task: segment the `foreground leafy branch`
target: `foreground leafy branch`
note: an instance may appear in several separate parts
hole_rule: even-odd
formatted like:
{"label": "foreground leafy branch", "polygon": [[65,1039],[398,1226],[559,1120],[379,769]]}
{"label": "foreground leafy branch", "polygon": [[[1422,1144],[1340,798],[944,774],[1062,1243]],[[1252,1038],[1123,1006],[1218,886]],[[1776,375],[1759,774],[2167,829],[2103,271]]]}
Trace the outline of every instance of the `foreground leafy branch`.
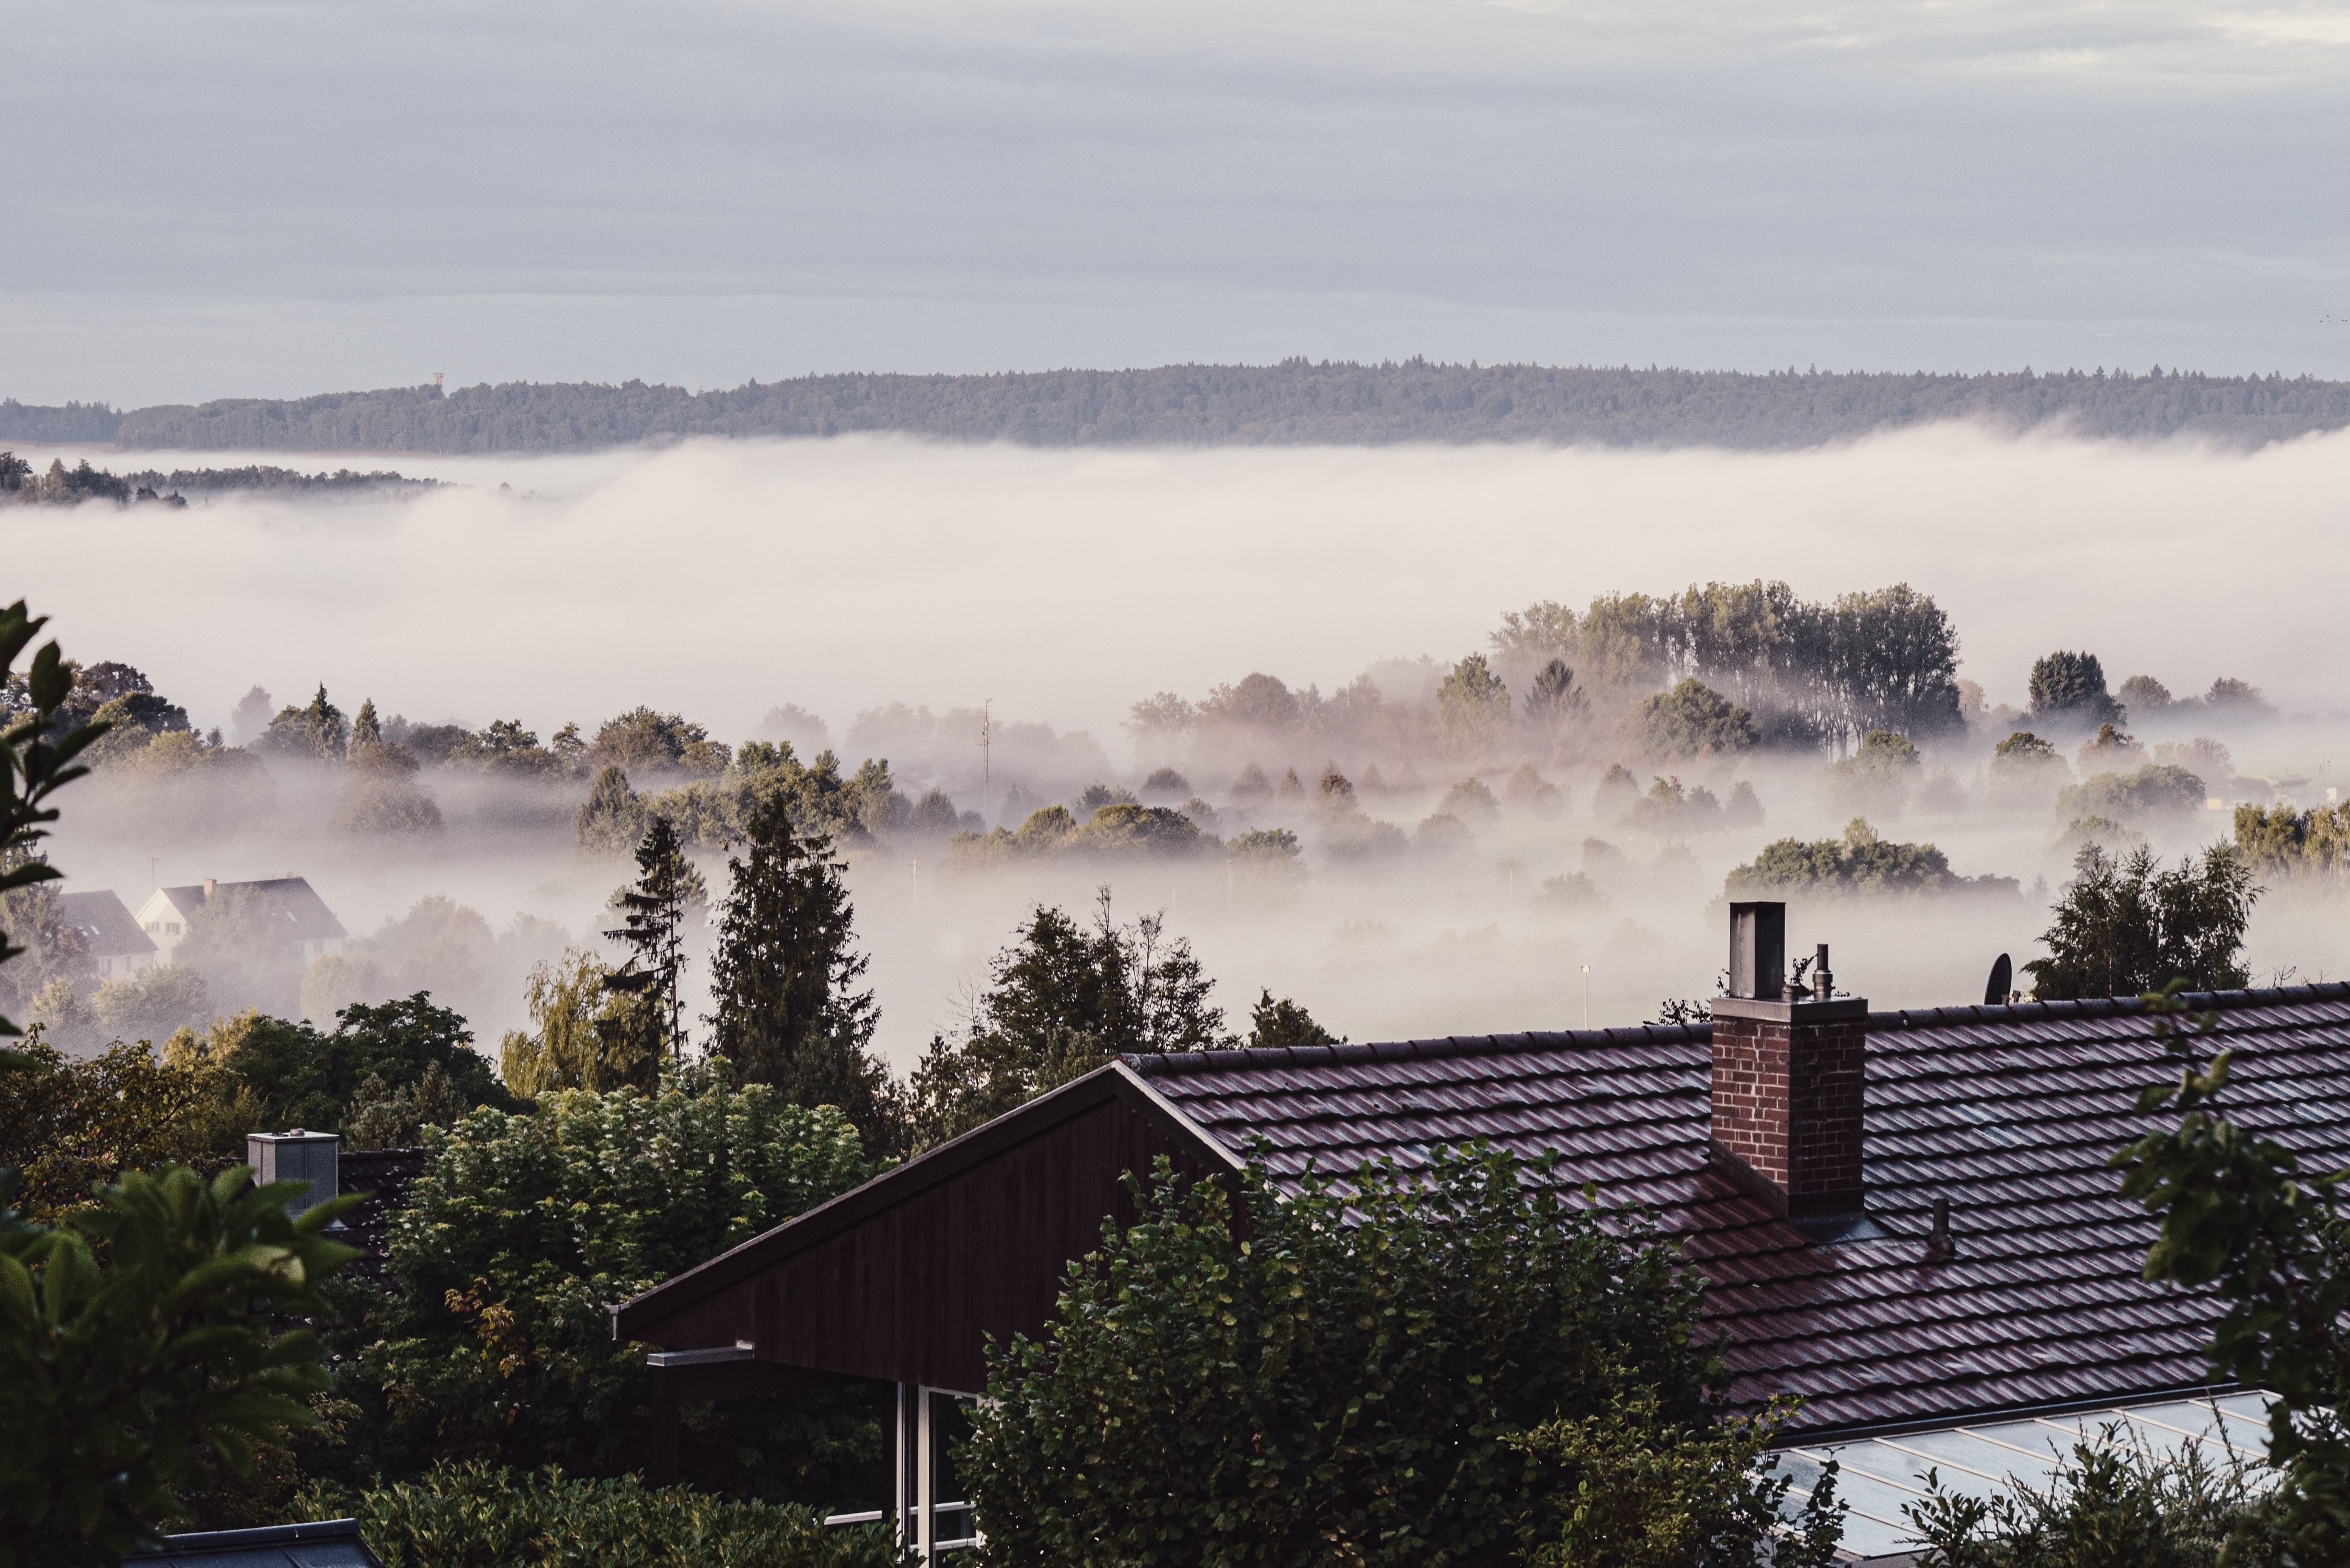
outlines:
{"label": "foreground leafy branch", "polygon": [[2177,1082],[2146,1090],[2137,1103],[2142,1114],[2176,1107],[2177,1126],[2145,1137],[2112,1158],[2125,1174],[2121,1190],[2161,1217],[2160,1233],[2143,1268],[2146,1279],[2213,1289],[2227,1307],[2214,1333],[2210,1355],[2217,1376],[2276,1395],[2270,1415],[2269,1459],[2282,1475],[2272,1522],[2289,1562],[2312,1564],[2350,1562],[2350,1426],[2342,1412],[2350,1394],[2350,1239],[2341,1210],[2341,1190],[2350,1170],[2307,1176],[2293,1151],[2228,1119],[2221,1102],[2231,1083],[2235,1054],[2225,1049],[2203,1055],[2220,1025],[2218,1012],[2189,1014],[2179,999],[2183,981],[2143,997],[2164,1048],[2180,1063]]}
{"label": "foreground leafy branch", "polygon": [[[109,1563],[155,1542],[160,1525],[182,1512],[179,1493],[206,1449],[238,1474],[250,1469],[255,1447],[316,1421],[307,1400],[328,1386],[316,1338],[307,1330],[278,1331],[270,1319],[318,1310],[315,1286],[358,1254],[321,1232],[359,1198],[338,1198],[291,1218],[286,1206],[307,1190],[298,1181],[253,1187],[250,1168],[236,1166],[208,1183],[184,1166],[128,1174],[58,1230],[28,1225],[0,1207],[0,1568]],[[15,1172],[0,1172],[0,1206],[14,1194]]]}
{"label": "foreground leafy branch", "polygon": [[1570,1201],[1549,1166],[1478,1146],[1414,1153],[1410,1169],[1373,1165],[1339,1180],[1310,1173],[1284,1195],[1256,1173],[1226,1183],[1178,1181],[1165,1160],[1131,1192],[1137,1223],[1106,1226],[1101,1250],[1073,1266],[1047,1338],[998,1347],[962,1465],[995,1563],[1250,1565],[1644,1564],[1728,1568],[1773,1560],[1783,1568],[1831,1562],[1837,1513],[1825,1487],[1794,1539],[1777,1536],[1784,1479],[1752,1469],[1776,1421],[1725,1422],[1716,1393],[1722,1369],[1700,1334],[1700,1282],[1643,1215]]}
{"label": "foreground leafy branch", "polygon": [[[21,678],[22,706],[11,705],[12,717],[0,731],[0,895],[58,878],[62,874],[37,855],[36,846],[59,814],[47,801],[57,790],[88,772],[74,760],[110,728],[104,721],[92,721],[55,735],[57,716],[72,689],[73,674],[54,640],[41,645],[20,679],[16,672],[16,661],[47,621],[31,615],[21,598],[0,612],[0,681],[14,698]],[[0,930],[0,964],[26,950]],[[0,1071],[23,1064],[20,1054],[0,1051]],[[0,1038],[22,1035],[21,1027],[0,1016]]]}

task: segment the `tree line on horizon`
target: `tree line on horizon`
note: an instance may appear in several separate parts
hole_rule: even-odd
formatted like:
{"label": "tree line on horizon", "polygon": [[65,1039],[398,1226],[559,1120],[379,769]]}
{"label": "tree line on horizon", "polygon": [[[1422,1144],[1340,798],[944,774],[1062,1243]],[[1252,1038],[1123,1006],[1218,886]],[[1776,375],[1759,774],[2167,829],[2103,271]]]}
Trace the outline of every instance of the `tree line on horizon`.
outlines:
{"label": "tree line on horizon", "polygon": [[36,473],[30,462],[8,450],[0,450],[0,504],[21,503],[72,506],[92,501],[110,501],[119,505],[155,503],[184,507],[186,493],[257,492],[279,496],[346,495],[386,491],[411,495],[441,486],[442,481],[408,477],[390,471],[357,472],[347,468],[308,474],[274,465],[248,464],[241,467],[132,471],[120,473],[95,466],[84,456],[69,470],[61,458],[53,459],[47,472]]}
{"label": "tree line on horizon", "polygon": [[1976,420],[2017,431],[2054,422],[2087,438],[2145,439],[2188,433],[2245,447],[2350,425],[2350,384],[2303,376],[2218,377],[2170,369],[1958,374],[1789,370],[1759,373],[1629,367],[1317,362],[1300,358],[1268,366],[1181,365],[1123,370],[1066,369],[980,375],[821,374],[698,391],[632,379],[623,383],[485,383],[446,391],[433,385],[330,393],[294,400],[234,399],[118,410],[101,404],[32,405],[0,400],[0,441],[112,441],[128,448],[472,452],[575,451],[700,435],[818,437],[871,431],[1047,447],[1134,444],[1180,446],[1510,442],[1785,450],[1939,421]]}

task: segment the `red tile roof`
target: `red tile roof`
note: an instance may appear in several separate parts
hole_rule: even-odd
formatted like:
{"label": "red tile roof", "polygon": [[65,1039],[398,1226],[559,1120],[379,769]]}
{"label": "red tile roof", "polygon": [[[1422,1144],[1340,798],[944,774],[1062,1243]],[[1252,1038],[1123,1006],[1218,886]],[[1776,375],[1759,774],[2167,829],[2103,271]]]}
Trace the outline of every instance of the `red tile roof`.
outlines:
{"label": "red tile roof", "polygon": [[[1595,1183],[1604,1203],[1648,1205],[1711,1281],[1709,1315],[1726,1333],[1734,1400],[1749,1407],[1782,1392],[1804,1397],[1796,1430],[1821,1432],[2095,1398],[2116,1401],[2205,1379],[2211,1301],[2138,1278],[2154,1223],[2120,1196],[2106,1158],[2151,1125],[2133,1109],[2139,1090],[2174,1075],[2134,1001],[2093,1001],[1872,1013],[1866,1109],[1867,1208],[1880,1238],[1816,1244],[1708,1166],[1710,1027],[1671,1026],[1128,1058],[1155,1089],[1219,1143],[1242,1155],[1259,1145],[1275,1179],[1387,1157],[1409,1165],[1428,1147],[1482,1137],[1527,1156],[1555,1151],[1568,1184]],[[2223,1044],[2239,1052],[2232,1114],[2327,1170],[2350,1164],[2350,984],[2323,984],[2193,999],[2221,1011]],[[1950,1200],[1957,1257],[1928,1262],[1923,1241],[1935,1198]]]}

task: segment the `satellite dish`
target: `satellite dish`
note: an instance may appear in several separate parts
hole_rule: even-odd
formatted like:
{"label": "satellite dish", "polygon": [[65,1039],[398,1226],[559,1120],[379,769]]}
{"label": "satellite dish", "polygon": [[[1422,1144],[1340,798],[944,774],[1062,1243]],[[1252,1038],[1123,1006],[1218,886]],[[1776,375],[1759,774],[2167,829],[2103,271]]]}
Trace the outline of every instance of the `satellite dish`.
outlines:
{"label": "satellite dish", "polygon": [[1991,968],[1986,989],[1984,1001],[1986,1005],[1999,1005],[2008,1002],[2012,993],[2012,970],[2010,956],[2002,952]]}

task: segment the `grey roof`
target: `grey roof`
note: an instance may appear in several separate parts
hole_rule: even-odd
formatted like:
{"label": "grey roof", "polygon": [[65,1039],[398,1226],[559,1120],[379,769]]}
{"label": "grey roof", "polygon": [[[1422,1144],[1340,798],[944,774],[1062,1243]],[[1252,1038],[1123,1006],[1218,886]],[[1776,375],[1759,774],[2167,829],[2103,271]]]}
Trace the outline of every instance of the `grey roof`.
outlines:
{"label": "grey roof", "polygon": [[166,1536],[162,1549],[125,1556],[125,1563],[183,1565],[187,1568],[382,1568],[362,1542],[357,1519],[343,1520]]}
{"label": "grey roof", "polygon": [[[2119,1193],[2106,1158],[2153,1124],[2133,1109],[2137,1092],[2173,1075],[2135,1001],[2103,1000],[1871,1014],[1865,1110],[1866,1208],[1878,1235],[1824,1245],[1773,1213],[1710,1160],[1710,1025],[1667,1026],[1126,1058],[1154,1089],[1218,1144],[1244,1156],[1258,1147],[1276,1180],[1317,1164],[1338,1172],[1380,1156],[1416,1164],[1428,1146],[1482,1138],[1527,1155],[1556,1153],[1565,1184],[1595,1183],[1603,1203],[1648,1205],[1710,1279],[1709,1314],[1725,1333],[1734,1399],[1750,1408],[1782,1392],[1804,1398],[1798,1430],[1826,1431],[2096,1399],[2117,1401],[2195,1386],[2207,1377],[2212,1300],[2139,1278],[2154,1222]],[[2222,1013],[2222,1044],[2238,1052],[2231,1114],[2327,1170],[2350,1164],[2350,984],[2333,983],[2195,998]],[[1929,1262],[1922,1247],[1935,1198],[1950,1199],[1958,1256]]]}
{"label": "grey roof", "polygon": [[[243,882],[216,882],[214,896],[245,888],[260,892],[289,923],[288,940],[301,941],[342,939],[347,931],[304,877],[290,877]],[[192,917],[206,901],[203,884],[167,887],[161,890],[183,915]]]}
{"label": "grey roof", "polygon": [[80,933],[89,956],[105,958],[154,953],[159,950],[130,912],[110,889],[57,894],[55,901],[58,920]]}

